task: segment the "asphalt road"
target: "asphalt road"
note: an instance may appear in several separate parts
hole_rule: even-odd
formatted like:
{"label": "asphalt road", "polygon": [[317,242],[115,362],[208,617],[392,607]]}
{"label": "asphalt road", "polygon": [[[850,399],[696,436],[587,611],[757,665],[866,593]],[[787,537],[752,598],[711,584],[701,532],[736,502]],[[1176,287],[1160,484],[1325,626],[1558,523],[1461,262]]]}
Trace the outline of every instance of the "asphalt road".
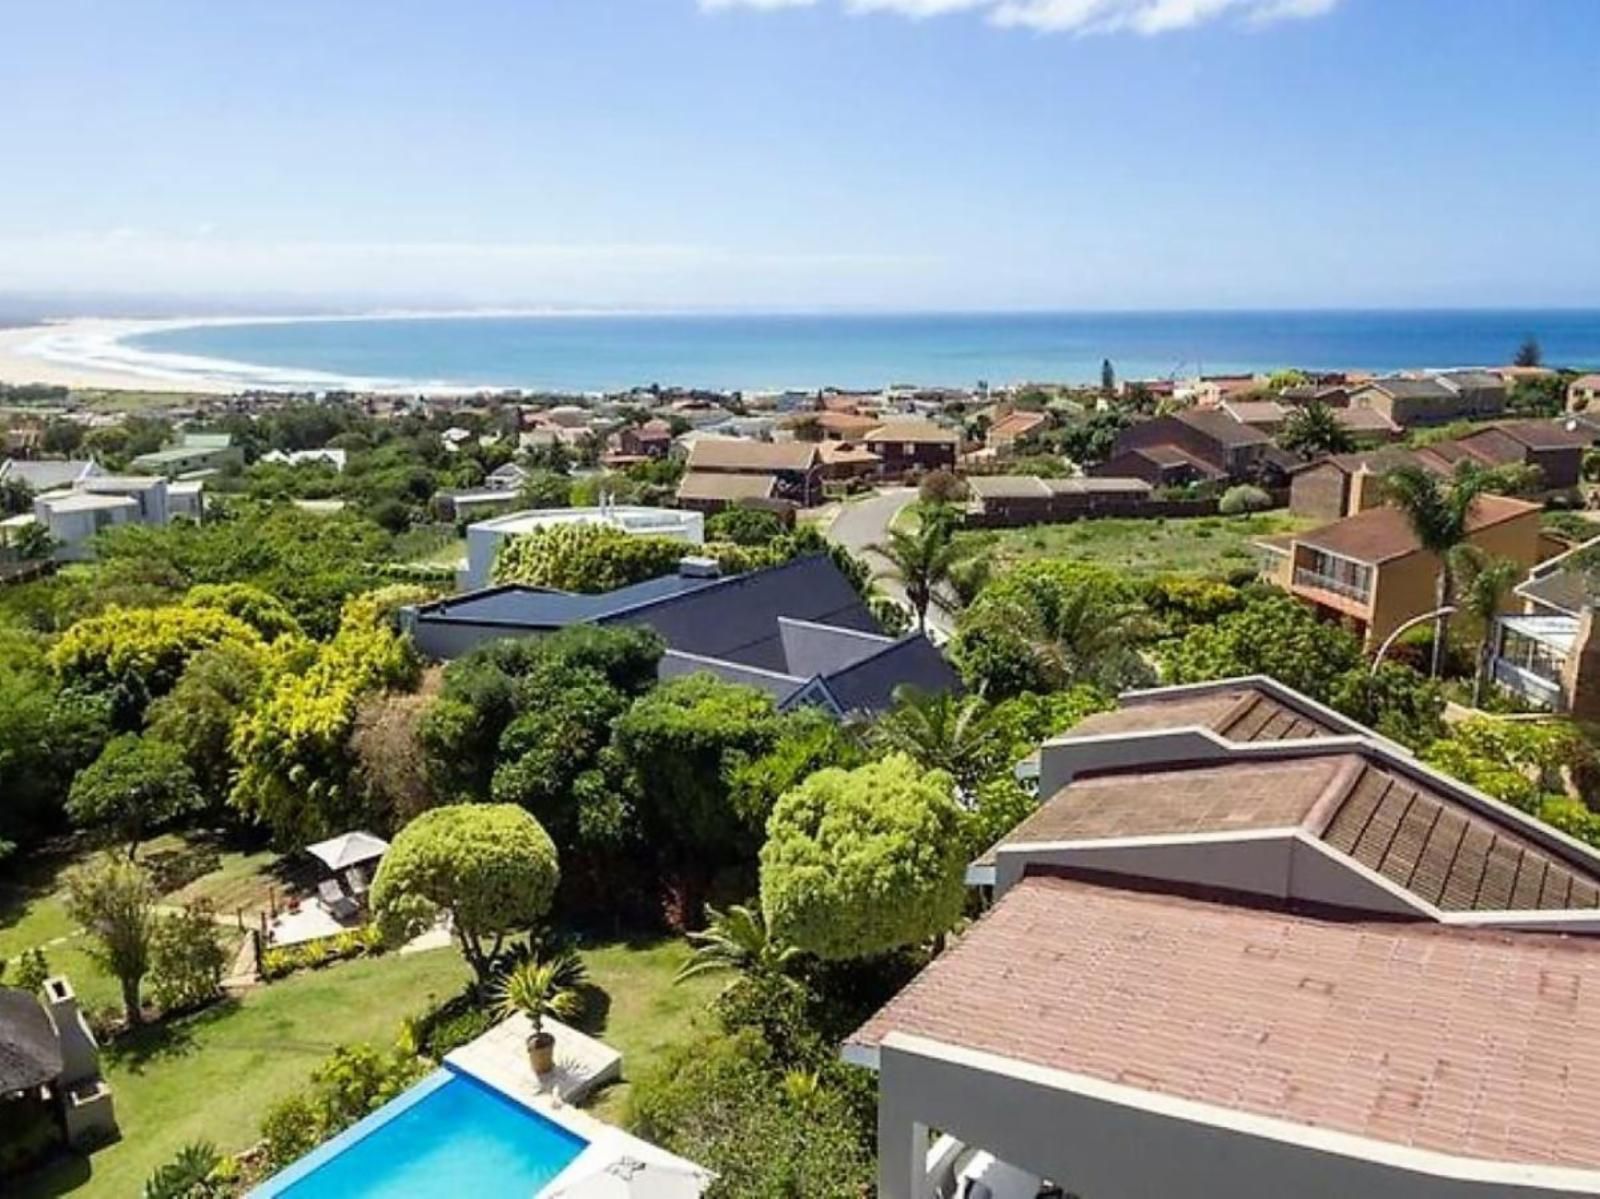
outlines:
{"label": "asphalt road", "polygon": [[[869,498],[844,505],[826,533],[830,539],[867,563],[875,577],[887,566],[886,560],[869,548],[884,541],[889,527],[900,512],[918,497],[915,488],[893,488],[884,490]],[[942,643],[954,632],[954,624],[947,615],[934,606],[928,613],[929,633],[936,642]],[[881,590],[909,608],[902,588],[893,579],[877,578],[877,585]]]}

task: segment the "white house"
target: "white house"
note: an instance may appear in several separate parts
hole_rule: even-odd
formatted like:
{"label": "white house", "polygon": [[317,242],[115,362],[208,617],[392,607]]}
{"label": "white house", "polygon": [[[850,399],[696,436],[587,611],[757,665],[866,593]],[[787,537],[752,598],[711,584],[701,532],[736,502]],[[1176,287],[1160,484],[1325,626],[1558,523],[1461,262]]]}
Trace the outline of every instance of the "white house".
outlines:
{"label": "white house", "polygon": [[704,516],[696,511],[604,504],[596,507],[559,509],[526,510],[469,525],[467,531],[467,559],[464,569],[457,574],[460,590],[477,590],[489,585],[495,556],[504,540],[540,529],[569,524],[606,524],[632,535],[666,537],[695,546],[704,542]]}

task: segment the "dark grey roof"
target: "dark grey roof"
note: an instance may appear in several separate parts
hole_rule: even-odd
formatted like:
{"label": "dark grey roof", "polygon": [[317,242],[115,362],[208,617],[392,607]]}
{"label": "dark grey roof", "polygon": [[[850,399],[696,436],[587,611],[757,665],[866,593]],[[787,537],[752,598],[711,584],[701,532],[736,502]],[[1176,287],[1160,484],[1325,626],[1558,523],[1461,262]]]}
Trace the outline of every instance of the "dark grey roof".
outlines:
{"label": "dark grey roof", "polygon": [[423,605],[417,610],[422,618],[435,621],[499,624],[533,630],[560,628],[570,624],[603,621],[640,606],[691,593],[728,580],[716,578],[690,577],[676,573],[600,594],[577,594],[517,584],[500,585]]}
{"label": "dark grey roof", "polygon": [[890,642],[880,634],[780,616],[778,622],[780,639],[788,673],[805,678],[839,670],[883,649]]}
{"label": "dark grey roof", "polygon": [[0,988],[0,1094],[34,1088],[58,1078],[63,1068],[59,1039],[43,1007],[32,993],[16,988]]}
{"label": "dark grey roof", "polygon": [[930,693],[957,691],[961,686],[955,672],[936,647],[921,634],[912,633],[885,647],[873,655],[820,679],[841,713],[882,711],[890,707],[895,689],[903,684]]}

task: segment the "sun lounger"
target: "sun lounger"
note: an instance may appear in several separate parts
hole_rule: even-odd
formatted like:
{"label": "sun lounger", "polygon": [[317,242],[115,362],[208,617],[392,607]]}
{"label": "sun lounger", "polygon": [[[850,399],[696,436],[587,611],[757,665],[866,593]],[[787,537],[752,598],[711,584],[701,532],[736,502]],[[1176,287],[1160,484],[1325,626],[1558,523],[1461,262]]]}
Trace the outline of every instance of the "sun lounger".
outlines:
{"label": "sun lounger", "polygon": [[318,895],[323,907],[337,920],[353,919],[359,912],[359,907],[355,901],[343,892],[336,880],[328,879],[318,885]]}

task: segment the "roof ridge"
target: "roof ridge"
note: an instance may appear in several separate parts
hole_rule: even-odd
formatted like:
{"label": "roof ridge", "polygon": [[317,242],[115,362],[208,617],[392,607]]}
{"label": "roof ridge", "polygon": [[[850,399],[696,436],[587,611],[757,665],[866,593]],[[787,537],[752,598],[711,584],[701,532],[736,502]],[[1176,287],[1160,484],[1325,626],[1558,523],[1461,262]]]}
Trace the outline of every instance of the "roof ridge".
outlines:
{"label": "roof ridge", "polygon": [[1363,776],[1373,765],[1359,753],[1349,753],[1309,809],[1301,827],[1320,840],[1324,837],[1335,816],[1352,794]]}

